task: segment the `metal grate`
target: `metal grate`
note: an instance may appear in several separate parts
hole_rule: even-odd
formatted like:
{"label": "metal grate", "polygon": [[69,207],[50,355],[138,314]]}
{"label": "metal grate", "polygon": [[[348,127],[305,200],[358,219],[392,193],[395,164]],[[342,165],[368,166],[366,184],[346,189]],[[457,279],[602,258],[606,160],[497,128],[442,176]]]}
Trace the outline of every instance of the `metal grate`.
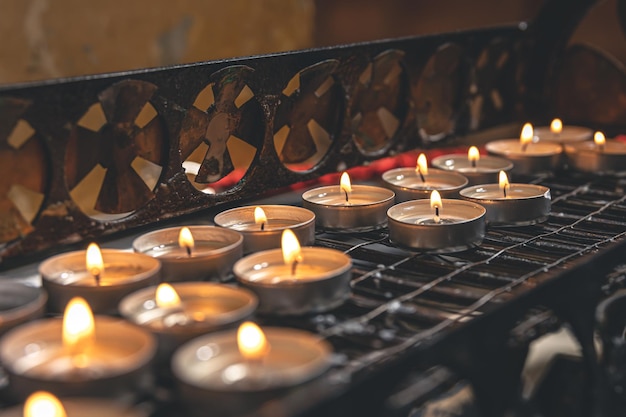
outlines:
{"label": "metal grate", "polygon": [[[350,254],[354,263],[352,283],[353,295],[349,302],[331,314],[319,315],[305,319],[282,319],[278,323],[311,330],[330,341],[337,351],[337,365],[326,378],[341,387],[341,380],[354,382],[391,359],[401,357],[409,351],[435,345],[434,340],[443,340],[453,330],[477,318],[495,313],[497,309],[524,295],[531,296],[537,287],[571,268],[575,269],[614,242],[623,242],[626,235],[626,197],[624,193],[625,179],[592,177],[568,174],[533,180],[551,188],[552,211],[548,220],[541,224],[523,227],[490,229],[480,247],[453,255],[435,255],[396,248],[389,242],[386,230],[361,234],[342,234],[320,233],[316,236],[316,245],[338,249]],[[275,319],[267,322],[277,324]]]}

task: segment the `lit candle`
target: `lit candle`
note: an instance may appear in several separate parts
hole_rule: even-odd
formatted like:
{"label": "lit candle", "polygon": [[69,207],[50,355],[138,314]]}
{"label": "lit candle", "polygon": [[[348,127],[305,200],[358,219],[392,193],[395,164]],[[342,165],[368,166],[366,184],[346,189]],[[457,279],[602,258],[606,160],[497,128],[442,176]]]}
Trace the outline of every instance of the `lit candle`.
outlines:
{"label": "lit candle", "polygon": [[91,243],[87,251],[78,251],[61,254],[48,259],[41,264],[39,269],[42,279],[42,286],[48,293],[48,309],[52,312],[61,312],[70,300],[75,297],[83,297],[88,301],[92,309],[98,313],[113,313],[117,311],[117,304],[122,297],[140,288],[158,283],[161,276],[161,263],[157,260],[140,254],[110,249],[100,250],[97,245]]}
{"label": "lit candle", "polygon": [[241,234],[233,230],[212,226],[191,226],[187,227],[175,227],[162,229],[147,233],[135,239],[132,245],[135,252],[142,253],[161,261],[163,270],[163,280],[168,282],[205,280],[210,278],[221,280],[227,277],[234,262],[242,256],[243,238]]}
{"label": "lit candle", "polygon": [[28,286],[20,283],[10,282],[0,282],[0,336],[12,328],[20,324],[43,316],[45,307],[47,300],[47,293],[40,288]]}
{"label": "lit candle", "polygon": [[405,201],[423,198],[427,198],[432,190],[437,190],[443,195],[449,197],[458,197],[458,191],[468,184],[467,178],[461,174],[449,171],[437,169],[429,169],[426,157],[423,153],[419,155],[415,168],[398,168],[389,170],[382,174],[382,178],[386,187],[391,189],[395,193],[397,201]]}
{"label": "lit candle", "polygon": [[577,126],[563,125],[562,119],[556,118],[551,121],[549,128],[546,126],[540,126],[535,129],[535,134],[539,139],[541,141],[550,141],[557,142],[563,145],[570,143],[585,141],[591,139],[593,131],[589,128]]}
{"label": "lit candle", "polygon": [[489,142],[486,146],[487,151],[491,154],[503,157],[513,162],[514,165],[511,172],[515,174],[523,174],[534,175],[539,173],[550,172],[557,168],[560,162],[562,150],[562,146],[555,142],[543,142],[538,140],[530,123],[526,123],[523,128],[519,139],[506,139]]}
{"label": "lit candle", "polygon": [[155,352],[156,345],[151,335],[133,325],[118,319],[102,316],[94,318],[89,307],[84,299],[76,298],[69,302],[62,319],[49,319],[32,322],[18,327],[7,333],[0,343],[0,359],[7,372],[9,379],[9,389],[12,395],[23,397],[36,390],[42,389],[60,395],[85,395],[104,396],[122,393],[138,386]]}
{"label": "lit candle", "polygon": [[174,350],[183,343],[199,335],[236,324],[252,315],[258,303],[256,296],[248,290],[215,283],[203,282],[163,283],[156,287],[145,288],[126,297],[121,302],[119,308],[120,314],[128,320],[142,327],[157,337],[159,348],[157,356],[161,362],[168,362]]}
{"label": "lit candle", "polygon": [[534,224],[544,221],[550,213],[551,199],[549,188],[543,186],[530,184],[510,184],[506,173],[500,172],[498,184],[485,184],[468,187],[460,192],[461,196],[470,201],[483,205],[487,211],[487,223],[496,226],[516,226]]}
{"label": "lit candle", "polygon": [[480,205],[461,200],[447,199],[442,199],[436,190],[431,193],[430,199],[425,199],[409,201],[398,204],[390,208],[387,214],[389,218],[389,237],[391,241],[402,246],[432,252],[454,252],[464,250],[479,245],[483,240],[485,233],[485,209]]}
{"label": "lit candle", "polygon": [[580,171],[598,174],[621,174],[626,172],[626,144],[615,140],[607,140],[602,132],[595,132],[593,141],[589,141],[569,144],[565,146],[565,150],[568,164],[571,168]]}
{"label": "lit candle", "polygon": [[315,247],[307,247],[301,248],[296,237],[288,228],[283,232],[282,249],[267,250],[250,255],[237,262],[233,268],[233,272],[240,283],[255,293],[259,299],[259,312],[276,315],[293,315],[325,311],[336,307],[345,301],[350,295],[349,278],[350,280],[351,258],[338,250]]}
{"label": "lit candle", "polygon": [[2,417],[82,417],[86,416],[91,417],[107,417],[111,416],[124,417],[148,417],[148,411],[137,407],[126,406],[122,402],[95,398],[64,398],[62,403],[57,397],[50,393],[45,391],[36,391],[27,398],[24,404],[0,411]]}
{"label": "lit candle", "polygon": [[242,234],[244,239],[243,248],[244,254],[269,249],[280,248],[280,241],[283,230],[288,228],[292,230],[303,245],[313,245],[315,238],[315,214],[310,210],[299,207],[280,205],[265,205],[257,207],[249,206],[239,207],[224,211],[215,216],[214,221],[216,225],[234,230]]}
{"label": "lit candle", "polygon": [[359,232],[379,229],[385,226],[387,220],[385,214],[386,210],[393,204],[395,195],[392,191],[381,187],[362,185],[351,185],[348,174],[344,173],[341,177],[340,186],[329,186],[319,187],[305,192],[302,196],[304,207],[315,213],[317,227],[333,231]]}
{"label": "lit candle", "polygon": [[467,156],[460,154],[452,154],[444,155],[434,158],[432,162],[432,165],[440,169],[459,172],[469,180],[468,185],[481,184],[489,181],[500,171],[510,171],[513,167],[513,163],[504,158],[493,156],[481,156],[476,146],[471,146],[468,150]]}
{"label": "lit candle", "polygon": [[247,322],[241,325],[238,331],[227,331],[201,336],[189,342],[176,351],[172,360],[172,371],[179,382],[181,395],[190,412],[205,410],[209,407],[217,415],[246,415],[285,389],[298,385],[317,377],[329,368],[331,348],[329,344],[310,333],[295,329],[268,327],[262,329],[253,323]]}

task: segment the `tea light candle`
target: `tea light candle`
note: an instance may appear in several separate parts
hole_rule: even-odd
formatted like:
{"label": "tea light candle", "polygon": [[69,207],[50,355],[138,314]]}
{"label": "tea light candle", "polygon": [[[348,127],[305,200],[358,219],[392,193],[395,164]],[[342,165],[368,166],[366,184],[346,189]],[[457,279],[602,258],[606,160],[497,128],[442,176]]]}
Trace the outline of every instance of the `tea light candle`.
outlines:
{"label": "tea light candle", "polygon": [[585,127],[575,126],[564,126],[561,120],[555,117],[552,121],[549,127],[545,126],[539,127],[535,130],[535,134],[539,139],[541,141],[550,141],[559,143],[563,145],[571,143],[586,141],[592,138],[593,132],[591,129]]}
{"label": "tea light candle", "polygon": [[403,201],[427,198],[430,194],[432,190],[437,190],[443,197],[458,197],[458,191],[468,184],[468,179],[464,176],[455,172],[437,169],[429,169],[426,158],[424,154],[420,154],[417,161],[416,168],[398,168],[387,171],[383,174],[382,178],[386,186],[395,193],[397,201]]}
{"label": "tea light candle", "polygon": [[134,240],[132,244],[134,251],[145,254],[161,261],[163,280],[169,282],[203,280],[210,278],[221,280],[228,276],[235,261],[242,257],[243,249],[243,235],[233,230],[212,226],[190,226],[188,227],[175,227],[157,230],[143,235]]}
{"label": "tea light candle", "polygon": [[49,258],[39,266],[39,272],[42,278],[42,286],[48,293],[48,310],[55,313],[62,312],[70,299],[79,296],[85,298],[96,313],[117,313],[117,305],[122,297],[148,285],[153,285],[159,282],[161,274],[161,265],[159,261],[150,257],[140,254],[110,249],[99,250],[96,244],[91,244],[87,251],[76,251],[62,254]]}
{"label": "tea light candle", "polygon": [[232,229],[242,234],[244,239],[243,246],[244,254],[263,250],[279,248],[282,232],[288,228],[292,230],[303,245],[313,245],[315,238],[315,214],[306,208],[280,205],[265,205],[256,207],[252,206],[234,208],[215,215],[214,221],[218,226]]}
{"label": "tea light candle", "polygon": [[1,417],[79,417],[83,416],[94,417],[108,417],[112,416],[121,417],[148,417],[148,412],[137,407],[131,407],[115,401],[93,398],[72,398],[61,401],[49,392],[41,391],[37,391],[30,395],[23,405],[16,406],[0,411]]}
{"label": "tea light candle", "polygon": [[551,207],[551,197],[549,188],[540,185],[524,184],[510,184],[505,173],[500,172],[499,184],[486,184],[469,187],[461,191],[461,197],[484,206],[487,211],[487,223],[496,226],[517,226],[535,224],[543,221],[548,217]]}
{"label": "tea light candle", "polygon": [[41,289],[14,282],[0,282],[0,335],[20,324],[43,316],[46,302],[48,297],[46,292]]}
{"label": "tea light candle", "polygon": [[565,150],[569,166],[574,169],[585,172],[592,172],[598,174],[617,174],[626,172],[626,144],[616,141],[607,141],[602,131],[594,133],[594,141],[583,142],[566,145]]}
{"label": "tea light candle", "polygon": [[169,283],[163,283],[156,287],[145,288],[126,297],[121,302],[119,308],[120,314],[128,320],[142,327],[156,336],[159,346],[158,358],[169,360],[171,355],[177,347],[196,336],[238,323],[252,315],[258,303],[256,296],[249,291],[220,284],[204,282]]}
{"label": "tea light candle", "polygon": [[234,265],[233,271],[238,281],[257,295],[260,303],[258,311],[261,313],[277,315],[294,315],[327,311],[343,303],[350,295],[349,281],[352,262],[349,256],[337,250],[314,247],[301,248],[295,235],[288,228],[282,234],[282,249],[269,250],[256,253],[243,258]]}
{"label": "tea light candle", "polygon": [[531,123],[526,123],[523,128],[519,140],[513,139],[505,139],[490,142],[486,144],[487,151],[491,154],[503,157],[513,162],[512,174],[519,174],[532,175],[547,172],[551,172],[559,166],[562,151],[562,147],[559,143],[536,141]]}
{"label": "tea light candle", "polygon": [[266,328],[262,330],[253,323],[247,322],[241,325],[238,331],[227,331],[198,337],[181,347],[174,355],[172,362],[172,370],[180,385],[179,389],[189,412],[196,416],[205,415],[208,407],[217,415],[242,415],[251,411],[277,394],[281,390],[303,383],[317,377],[329,368],[331,348],[328,343],[307,332],[288,328]]}
{"label": "tea light candle", "polygon": [[390,190],[381,187],[362,185],[351,185],[348,173],[342,173],[340,186],[329,186],[319,187],[305,192],[302,196],[304,207],[314,212],[316,216],[316,223],[318,227],[332,231],[359,232],[374,230],[385,227],[387,222],[386,211],[394,202],[394,193]]}
{"label": "tea light candle", "polygon": [[483,240],[485,233],[485,209],[478,204],[460,200],[446,199],[442,200],[439,194],[436,190],[431,193],[430,200],[426,199],[409,201],[395,205],[388,210],[389,224],[389,237],[392,242],[404,246],[431,252],[452,252],[461,251],[479,245]]}
{"label": "tea light candle", "polygon": [[61,396],[110,396],[126,394],[139,385],[155,352],[156,345],[152,336],[140,328],[121,320],[103,316],[93,317],[91,310],[83,298],[74,298],[68,305],[62,319],[47,319],[24,324],[8,332],[0,342],[0,361],[8,374],[10,394],[21,399],[37,390],[45,390]]}
{"label": "tea light candle", "polygon": [[433,166],[444,170],[457,171],[464,175],[469,180],[468,185],[488,183],[498,176],[499,171],[509,172],[513,167],[513,163],[506,159],[500,157],[490,156],[481,156],[477,147],[473,146],[469,148],[467,156],[460,154],[458,155],[454,154],[444,155],[434,158],[432,162]]}

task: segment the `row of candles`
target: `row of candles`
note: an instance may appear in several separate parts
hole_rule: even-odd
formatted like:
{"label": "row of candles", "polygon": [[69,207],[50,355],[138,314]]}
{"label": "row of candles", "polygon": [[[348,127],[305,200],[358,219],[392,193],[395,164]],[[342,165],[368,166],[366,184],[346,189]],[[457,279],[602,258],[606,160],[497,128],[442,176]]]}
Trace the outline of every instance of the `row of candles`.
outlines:
{"label": "row of candles", "polygon": [[[544,220],[550,212],[550,190],[540,185],[510,183],[506,173],[543,171],[546,157],[554,164],[562,163],[561,154],[564,148],[570,165],[585,170],[601,161],[614,171],[626,166],[626,146],[606,140],[597,133],[594,142],[585,141],[592,132],[555,121],[549,130],[540,128],[540,141],[527,125],[518,140],[503,140],[487,143],[487,151],[498,156],[482,156],[474,146],[467,155],[445,155],[431,162],[440,169],[429,169],[425,156],[420,154],[415,168],[396,168],[383,174],[384,187],[352,184],[345,173],[339,185],[314,188],[302,194],[303,207],[279,206],[239,207],[217,214],[214,225],[161,229],[138,237],[133,243],[133,253],[90,246],[87,250],[61,254],[44,261],[39,268],[45,292],[6,283],[3,291],[14,293],[19,306],[0,313],[0,331],[7,332],[0,341],[0,360],[9,375],[9,392],[20,399],[42,389],[27,404],[51,403],[47,390],[63,396],[103,396],[133,390],[152,363],[171,364],[171,370],[189,404],[202,407],[207,401],[224,405],[224,396],[235,394],[225,407],[233,411],[252,404],[262,396],[237,398],[237,393],[261,393],[301,383],[324,372],[329,366],[330,346],[315,336],[299,330],[283,328],[260,328],[248,320],[255,312],[267,315],[298,315],[328,311],[343,303],[350,295],[351,258],[342,252],[320,247],[306,247],[314,242],[316,226],[325,230],[359,232],[388,226],[390,240],[398,245],[424,251],[455,252],[481,244],[486,225],[509,226],[532,224]],[[219,280],[233,271],[240,287],[201,281],[210,278]],[[63,316],[20,324],[44,313],[44,304],[50,313],[64,312]],[[61,416],[65,414],[39,414],[24,410],[26,416]],[[236,331],[231,328],[243,322]]]}

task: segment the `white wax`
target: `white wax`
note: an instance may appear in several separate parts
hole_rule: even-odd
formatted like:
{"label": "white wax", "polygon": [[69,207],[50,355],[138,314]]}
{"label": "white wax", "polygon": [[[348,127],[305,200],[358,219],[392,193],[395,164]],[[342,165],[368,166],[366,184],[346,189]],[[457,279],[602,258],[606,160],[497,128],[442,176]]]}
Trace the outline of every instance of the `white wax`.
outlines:
{"label": "white wax", "polygon": [[230,242],[212,241],[197,241],[191,252],[191,256],[189,256],[186,249],[179,246],[178,243],[164,244],[159,245],[147,250],[142,253],[154,258],[180,259],[181,260],[188,258],[199,258],[213,254],[217,250],[232,244]]}
{"label": "white wax", "polygon": [[500,155],[509,156],[526,156],[530,157],[535,156],[548,156],[562,153],[562,149],[561,144],[549,142],[534,142],[530,143],[526,146],[525,151],[518,139],[505,139],[490,142],[486,144],[486,149],[490,152]]}
{"label": "white wax", "polygon": [[467,155],[460,154],[458,155],[445,155],[433,159],[432,163],[439,168],[456,171],[464,173],[497,173],[501,170],[507,171],[511,169],[512,165],[508,160],[502,158],[490,156],[481,156],[473,167],[471,161],[468,160]]}
{"label": "white wax", "polygon": [[247,273],[246,279],[252,282],[267,284],[272,284],[302,281],[313,281],[328,278],[334,268],[322,265],[316,265],[301,263],[296,266],[295,274],[292,274],[292,265],[271,265],[264,267],[260,265]]}
{"label": "white wax", "polygon": [[477,186],[470,189],[467,189],[461,194],[465,197],[478,199],[499,200],[505,200],[528,199],[540,197],[544,195],[546,191],[545,188],[530,184],[518,184],[514,183],[507,189],[506,198],[504,195],[498,184],[489,184]]}
{"label": "white wax", "polygon": [[85,270],[68,270],[60,272],[47,278],[59,284],[64,285],[93,286],[91,287],[102,286],[110,286],[119,285],[136,280],[136,276],[148,270],[138,265],[118,265],[104,264],[104,273],[100,275],[100,280],[98,285],[94,276]]}
{"label": "white wax", "polygon": [[278,230],[282,230],[302,223],[302,221],[295,220],[285,219],[268,218],[267,223],[266,221],[262,230],[261,225],[256,223],[254,220],[250,221],[246,221],[242,220],[241,222],[228,224],[228,227],[234,230],[239,231],[266,231],[266,232]]}

